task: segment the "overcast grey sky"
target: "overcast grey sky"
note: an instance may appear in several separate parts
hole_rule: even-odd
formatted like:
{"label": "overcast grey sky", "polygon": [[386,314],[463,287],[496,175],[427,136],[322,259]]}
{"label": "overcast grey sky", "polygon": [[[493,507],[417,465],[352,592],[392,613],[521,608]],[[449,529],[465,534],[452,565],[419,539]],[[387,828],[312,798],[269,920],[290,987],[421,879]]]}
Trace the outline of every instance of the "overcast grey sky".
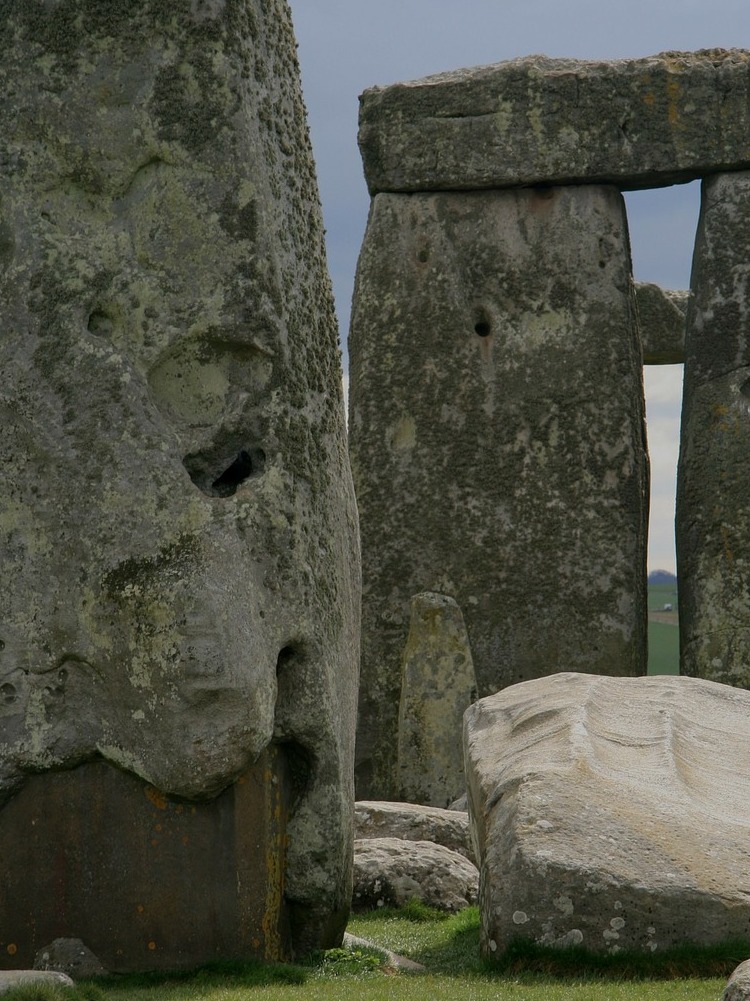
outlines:
{"label": "overcast grey sky", "polygon": [[[701,48],[750,48],[750,5],[747,0],[374,0],[291,0],[327,232],[329,262],[336,296],[343,343],[346,338],[354,273],[365,226],[369,203],[356,142],[358,96],[364,89],[458,68],[497,62],[533,53],[590,59],[639,57],[667,50],[693,50]],[[675,288],[688,288],[692,248],[699,205],[699,184],[627,194],[635,277]],[[652,502],[649,568],[675,569],[673,530],[675,473],[678,443],[681,366],[646,369],[648,426],[652,471]]]}

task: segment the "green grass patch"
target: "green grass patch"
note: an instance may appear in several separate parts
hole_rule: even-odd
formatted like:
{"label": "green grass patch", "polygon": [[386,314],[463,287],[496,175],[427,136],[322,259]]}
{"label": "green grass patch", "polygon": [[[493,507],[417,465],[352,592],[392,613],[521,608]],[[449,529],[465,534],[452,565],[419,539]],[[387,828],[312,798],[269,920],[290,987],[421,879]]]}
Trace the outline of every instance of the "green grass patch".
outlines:
{"label": "green grass patch", "polygon": [[550,977],[584,980],[660,980],[721,978],[724,982],[738,964],[750,955],[750,942],[736,941],[714,946],[689,944],[651,953],[624,950],[613,954],[599,954],[578,946],[559,949],[541,946],[531,942],[519,940],[512,944],[500,958],[492,963],[493,970],[506,973],[540,973]]}
{"label": "green grass patch", "polygon": [[[452,917],[433,912],[417,904],[400,910],[384,909],[352,917],[348,930],[357,937],[371,941],[376,948],[333,949],[313,956],[305,965],[289,966],[253,963],[214,964],[197,970],[166,974],[112,976],[78,984],[73,990],[42,986],[18,988],[4,996],[10,1001],[365,1001],[434,1001],[442,997],[455,1001],[718,1001],[730,971],[750,953],[750,943],[737,943],[717,949],[688,948],[660,954],[624,954],[601,956],[578,949],[551,950],[518,941],[499,963],[488,964],[479,957],[479,909],[471,907]],[[384,966],[377,947],[405,955],[428,968],[424,974],[398,973]]]}
{"label": "green grass patch", "polygon": [[648,611],[661,611],[666,604],[671,604],[675,613],[678,609],[678,593],[677,586],[673,584],[648,584]]}
{"label": "green grass patch", "polygon": [[648,626],[648,675],[679,675],[679,630],[677,626],[672,624],[649,621]]}

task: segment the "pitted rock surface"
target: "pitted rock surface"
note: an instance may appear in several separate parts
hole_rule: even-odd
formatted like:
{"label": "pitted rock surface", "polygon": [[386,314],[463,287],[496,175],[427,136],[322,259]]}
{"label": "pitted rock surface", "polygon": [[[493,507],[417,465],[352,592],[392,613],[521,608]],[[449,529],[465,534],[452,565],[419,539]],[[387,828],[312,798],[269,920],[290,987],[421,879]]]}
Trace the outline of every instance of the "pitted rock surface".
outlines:
{"label": "pitted rock surface", "polygon": [[646,58],[598,62],[533,55],[493,65],[461,70],[365,91],[360,100],[360,145],[370,193],[482,189],[539,184],[611,183],[622,189],[656,187],[727,170],[750,169],[750,51],[711,49],[694,52],[666,52]]}
{"label": "pitted rock surface", "polygon": [[676,542],[680,589],[681,673],[750,688],[750,595],[747,576],[750,563],[750,483],[746,472],[749,445],[748,404],[750,397],[750,240],[750,170],[708,178],[703,184],[701,210],[692,269],[692,300],[687,323],[683,407],[677,493]]}
{"label": "pitted rock surface", "polygon": [[26,773],[70,767],[97,755],[141,777],[166,794],[208,799],[227,787],[275,740],[313,768],[299,779],[286,878],[288,898],[319,913],[311,937],[330,934],[320,916],[344,912],[350,896],[352,719],[356,695],[358,572],[356,513],[347,462],[336,326],[289,9],[284,0],[195,3],[149,0],[126,4],[63,0],[50,10],[15,0],[5,6],[0,31],[0,281],[2,285],[0,555],[4,568],[0,610],[0,800],[19,787]]}
{"label": "pitted rock surface", "polygon": [[456,912],[477,902],[479,875],[476,866],[462,855],[437,844],[424,841],[405,841],[394,838],[355,839],[354,848],[354,883],[352,906],[355,910],[368,910],[385,906],[399,907],[413,899],[435,909]]}
{"label": "pitted rock surface", "polygon": [[689,291],[665,289],[653,283],[634,282],[644,364],[656,365],[667,364],[680,364],[685,362],[685,332],[686,316],[690,295]]}
{"label": "pitted rock surface", "polygon": [[750,692],[688,677],[612,678],[566,673],[513,686],[477,703],[466,712],[465,733],[470,812],[481,867],[482,952],[499,955],[512,939],[520,936],[548,945],[578,944],[601,953],[629,949],[654,951],[693,941],[706,945],[747,937],[750,907],[746,890],[750,859],[750,738],[747,727]]}
{"label": "pitted rock surface", "polygon": [[380,802],[356,801],[355,806],[355,839],[396,838],[412,841],[426,841],[438,844],[463,855],[471,861],[476,862],[471,842],[468,813],[401,802]]}
{"label": "pitted rock surface", "polygon": [[477,698],[477,684],[469,642],[461,609],[453,598],[435,593],[422,593],[411,598],[409,631],[402,659],[398,733],[397,778],[399,799],[444,809],[465,790],[462,732],[464,710]]}
{"label": "pitted rock surface", "polygon": [[480,697],[527,678],[569,669],[622,676],[646,672],[645,556],[648,479],[643,412],[642,369],[624,204],[615,188],[590,186],[528,190],[409,195],[381,194],[374,199],[358,269],[349,342],[351,363],[349,441],[360,516],[363,568],[362,652],[356,773],[358,798],[401,799],[397,766],[403,653],[409,632],[412,596],[425,590],[453,597],[463,613]]}

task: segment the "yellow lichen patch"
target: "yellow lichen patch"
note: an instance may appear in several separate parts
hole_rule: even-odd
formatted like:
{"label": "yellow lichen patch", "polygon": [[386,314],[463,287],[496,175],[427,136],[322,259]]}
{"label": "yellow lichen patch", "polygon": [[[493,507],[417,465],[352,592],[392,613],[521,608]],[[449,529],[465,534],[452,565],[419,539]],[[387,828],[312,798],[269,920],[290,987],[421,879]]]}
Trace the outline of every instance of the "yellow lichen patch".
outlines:
{"label": "yellow lichen patch", "polygon": [[675,79],[668,79],[667,84],[668,108],[668,120],[670,125],[676,125],[679,119],[679,100],[681,93],[680,83]]}

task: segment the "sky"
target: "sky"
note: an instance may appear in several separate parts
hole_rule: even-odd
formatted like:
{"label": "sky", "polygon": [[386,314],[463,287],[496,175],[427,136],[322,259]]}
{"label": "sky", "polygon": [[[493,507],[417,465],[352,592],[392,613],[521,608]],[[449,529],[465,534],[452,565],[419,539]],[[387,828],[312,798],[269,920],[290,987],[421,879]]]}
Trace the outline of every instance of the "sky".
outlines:
{"label": "sky", "polygon": [[[359,93],[366,89],[464,67],[494,63],[530,54],[589,59],[634,58],[669,50],[689,51],[704,48],[750,48],[750,4],[745,0],[375,0],[290,0],[299,49],[303,90],[307,106],[327,234],[327,248],[344,350],[356,263],[365,230],[369,201],[356,140]],[[689,288],[692,251],[700,201],[700,185],[696,183],[626,194],[635,278],[671,288]],[[679,436],[682,366],[646,367],[645,376],[652,487],[648,568],[675,571],[674,534],[674,495]]]}

